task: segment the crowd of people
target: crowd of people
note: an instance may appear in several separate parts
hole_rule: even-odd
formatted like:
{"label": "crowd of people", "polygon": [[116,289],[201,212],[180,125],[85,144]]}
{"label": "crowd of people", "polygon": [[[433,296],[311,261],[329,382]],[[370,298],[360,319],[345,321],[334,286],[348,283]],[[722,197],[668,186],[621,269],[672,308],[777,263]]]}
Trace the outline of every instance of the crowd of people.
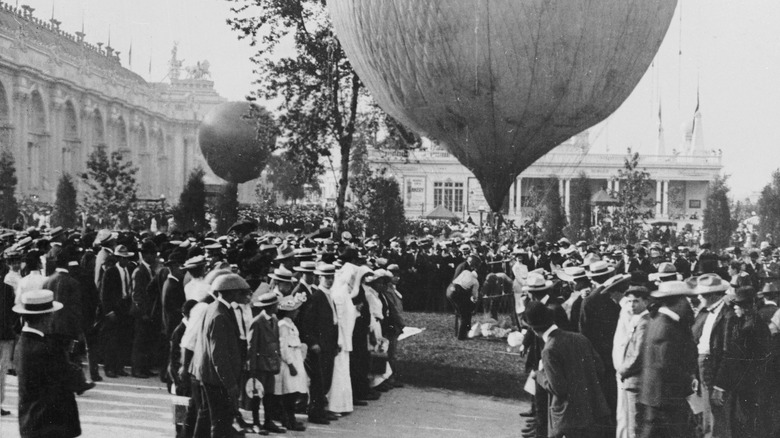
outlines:
{"label": "crowd of people", "polygon": [[[402,385],[395,374],[397,341],[404,328],[398,265],[387,259],[367,259],[363,246],[346,234],[337,242],[324,238],[307,238],[299,230],[287,236],[233,233],[228,236],[98,231],[81,233],[59,228],[48,230],[32,229],[0,236],[4,248],[0,338],[0,382],[4,382],[12,358],[19,381],[19,421],[21,436],[79,436],[80,428],[75,397],[95,387],[96,382],[128,375],[146,379],[158,374],[173,394],[188,397],[190,402],[177,425],[178,437],[228,437],[250,432],[264,434],[306,430],[295,414],[307,414],[309,423],[326,425]],[[240,409],[251,412],[251,418],[245,418]],[[38,365],[44,356],[48,366]]]}
{"label": "crowd of people", "polygon": [[776,300],[780,291],[780,251],[767,242],[744,255],[738,247],[715,253],[705,244],[697,248],[673,247],[645,240],[635,245],[612,245],[605,242],[536,241],[528,235],[489,240],[472,237],[424,237],[410,240],[327,233],[304,234],[299,228],[287,236],[246,231],[217,234],[90,231],[80,232],[55,228],[0,234],[3,250],[0,334],[0,383],[4,382],[12,355],[19,380],[19,423],[22,436],[79,436],[80,429],[75,398],[108,377],[152,378],[157,373],[172,393],[190,398],[176,429],[181,437],[231,436],[250,431],[264,434],[306,430],[295,414],[307,414],[308,423],[328,424],[401,385],[397,375],[396,348],[404,327],[404,310],[455,311],[459,321],[457,337],[466,341],[475,309],[496,297],[511,297],[511,314],[519,341],[534,400],[522,433],[525,437],[634,436],[774,437],[780,432],[780,377],[777,357],[780,321]]}
{"label": "crowd of people", "polygon": [[[484,292],[491,276],[499,276],[509,293],[514,293],[522,332],[510,334],[510,339],[526,357],[525,368],[530,377],[527,387],[534,397],[532,409],[520,414],[527,419],[523,437],[780,437],[780,314],[777,303],[780,287],[780,251],[768,241],[744,254],[740,248],[731,248],[715,253],[707,243],[696,249],[680,247],[673,248],[645,240],[636,245],[591,244],[563,239],[551,245],[524,243],[504,248],[502,252],[517,255],[508,263],[494,261],[502,256],[492,251],[467,257],[466,270],[455,277],[447,293],[466,326],[480,294]],[[465,327],[460,327],[459,338],[464,339]]]}

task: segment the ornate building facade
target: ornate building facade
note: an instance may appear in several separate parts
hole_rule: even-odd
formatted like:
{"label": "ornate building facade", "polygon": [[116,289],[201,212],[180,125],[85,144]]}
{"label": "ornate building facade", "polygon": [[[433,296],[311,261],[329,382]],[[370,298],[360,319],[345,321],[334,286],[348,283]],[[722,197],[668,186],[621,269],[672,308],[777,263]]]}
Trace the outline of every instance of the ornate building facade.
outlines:
{"label": "ornate building facade", "polygon": [[[0,3],[0,147],[13,153],[18,177],[17,196],[37,195],[43,201],[53,202],[57,183],[63,172],[75,176],[85,171],[88,155],[97,148],[104,148],[108,153],[119,152],[139,169],[136,175],[139,198],[157,199],[163,196],[175,203],[191,169],[199,165],[208,171],[199,148],[197,134],[200,122],[210,109],[226,100],[217,93],[209,79],[207,62],[186,69],[188,78],[181,78],[182,63],[177,58],[175,45],[172,51],[167,83],[148,83],[143,78],[120,64],[118,52],[109,45],[87,43],[83,32],[69,33],[60,29],[60,23],[54,19],[45,21],[35,17],[31,7],[16,8],[6,3]],[[218,182],[211,174],[207,181]]]}

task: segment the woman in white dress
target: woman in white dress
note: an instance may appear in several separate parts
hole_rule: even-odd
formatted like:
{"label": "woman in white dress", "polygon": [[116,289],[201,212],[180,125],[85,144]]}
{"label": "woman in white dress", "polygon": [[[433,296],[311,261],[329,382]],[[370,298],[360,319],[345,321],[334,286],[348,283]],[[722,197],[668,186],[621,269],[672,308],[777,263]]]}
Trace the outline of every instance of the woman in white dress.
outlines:
{"label": "woman in white dress", "polygon": [[295,412],[295,405],[298,398],[309,391],[307,377],[304,367],[304,361],[306,345],[301,342],[298,330],[293,321],[297,315],[299,307],[306,301],[306,294],[296,294],[281,298],[278,309],[281,364],[279,373],[275,375],[275,381],[274,392],[282,398],[283,419],[281,424],[289,430],[303,431],[307,428],[300,422],[296,421]]}
{"label": "woman in white dress", "polygon": [[331,297],[335,306],[338,324],[338,339],[339,351],[335,358],[332,383],[328,396],[328,410],[335,413],[342,414],[353,412],[352,385],[350,375],[350,353],[352,349],[353,331],[357,317],[357,312],[351,298],[358,293],[363,276],[372,271],[366,266],[358,267],[348,262],[336,274],[331,292]]}

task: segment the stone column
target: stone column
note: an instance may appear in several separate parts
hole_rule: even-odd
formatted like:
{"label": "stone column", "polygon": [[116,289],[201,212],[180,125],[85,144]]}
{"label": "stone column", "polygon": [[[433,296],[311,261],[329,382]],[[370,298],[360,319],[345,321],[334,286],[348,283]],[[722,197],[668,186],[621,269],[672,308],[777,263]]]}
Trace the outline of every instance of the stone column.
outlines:
{"label": "stone column", "polygon": [[620,181],[618,180],[614,180],[613,189],[616,192],[620,190]]}
{"label": "stone column", "polygon": [[662,200],[663,195],[662,188],[663,182],[659,180],[656,181],[655,214],[655,218],[660,218],[662,213],[662,206],[663,198]]}
{"label": "stone column", "polygon": [[669,218],[669,185],[670,181],[665,180],[662,187],[663,191],[662,195],[663,195],[662,213],[665,218]]}
{"label": "stone column", "polygon": [[565,179],[564,182],[564,209],[567,220],[567,222],[570,218],[570,203],[571,179]]}
{"label": "stone column", "polygon": [[518,217],[518,223],[522,223],[522,212],[523,214],[522,207],[523,209],[522,200],[522,180],[523,178],[518,176],[515,183],[518,195],[518,203],[517,208],[515,213]]}

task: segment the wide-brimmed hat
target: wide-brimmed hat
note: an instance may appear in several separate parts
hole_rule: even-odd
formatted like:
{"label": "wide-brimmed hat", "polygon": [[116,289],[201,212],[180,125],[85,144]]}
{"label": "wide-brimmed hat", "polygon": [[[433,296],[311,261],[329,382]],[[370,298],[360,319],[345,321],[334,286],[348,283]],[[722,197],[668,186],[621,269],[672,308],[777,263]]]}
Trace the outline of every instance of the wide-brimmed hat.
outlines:
{"label": "wide-brimmed hat", "polygon": [[273,292],[268,292],[259,296],[256,301],[252,303],[253,307],[267,307],[279,303],[279,295]]}
{"label": "wide-brimmed hat", "polygon": [[15,305],[12,310],[16,313],[21,314],[42,314],[54,312],[63,308],[63,304],[57,301],[54,301],[54,293],[50,290],[43,289],[39,290],[33,290],[22,293],[19,304]]}
{"label": "wide-brimmed hat", "polygon": [[604,287],[601,292],[604,293],[610,293],[616,288],[621,285],[627,285],[632,277],[630,274],[618,274],[606,280],[603,285]]}
{"label": "wide-brimmed hat", "polygon": [[762,289],[758,294],[760,296],[764,294],[780,293],[780,281],[775,280],[773,281],[769,281],[765,283]]}
{"label": "wide-brimmed hat", "polygon": [[190,258],[187,260],[182,267],[182,269],[187,270],[192,269],[203,266],[207,265],[207,260],[205,256],[201,255]]}
{"label": "wide-brimmed hat", "polygon": [[117,246],[116,246],[113,252],[116,257],[120,257],[127,258],[132,257],[136,254],[127,250],[129,249],[124,245],[119,245]]}
{"label": "wide-brimmed hat", "polygon": [[712,293],[726,292],[730,288],[730,284],[722,279],[718,274],[704,274],[696,278],[695,288],[695,292],[702,295]]}
{"label": "wide-brimmed hat", "polygon": [[283,297],[279,301],[279,310],[289,312],[297,309],[307,301],[307,297],[305,293],[299,293],[292,295]]}
{"label": "wide-brimmed hat", "polygon": [[324,276],[334,276],[336,271],[335,266],[331,264],[323,264],[325,263],[318,265],[314,273],[315,275]]}
{"label": "wide-brimmed hat", "polygon": [[649,289],[647,287],[639,285],[633,285],[632,283],[624,293],[625,296],[632,295],[636,296],[638,298],[642,298],[647,299],[650,295]]}
{"label": "wide-brimmed hat", "polygon": [[660,283],[657,290],[651,292],[650,296],[654,298],[662,298],[676,296],[694,296],[698,293],[689,284],[683,281],[669,281]]}
{"label": "wide-brimmed hat", "polygon": [[314,252],[313,248],[310,248],[306,247],[304,248],[298,248],[294,250],[294,257],[297,258],[312,258],[316,256],[315,252]]}
{"label": "wide-brimmed hat", "polygon": [[283,243],[277,248],[278,254],[275,260],[285,260],[294,257],[294,250],[287,242]]}
{"label": "wide-brimmed hat", "polygon": [[652,273],[647,276],[650,281],[669,281],[673,279],[677,280],[681,280],[681,276],[678,272],[674,264],[669,262],[663,262],[658,265],[658,270],[656,273]]}
{"label": "wide-brimmed hat", "polygon": [[523,286],[523,290],[532,293],[537,292],[541,292],[549,290],[552,286],[552,281],[547,280],[541,275],[533,274],[529,274],[526,280],[526,284]]}
{"label": "wide-brimmed hat", "polygon": [[587,273],[585,269],[579,266],[574,267],[567,267],[555,273],[557,277],[564,281],[570,282],[575,281],[579,279],[587,278]]}
{"label": "wide-brimmed hat", "polygon": [[165,265],[184,264],[187,258],[186,250],[177,246],[168,256]]}
{"label": "wide-brimmed hat", "polygon": [[594,253],[587,253],[583,258],[582,266],[589,269],[590,265],[601,260],[600,256]]}
{"label": "wide-brimmed hat", "polygon": [[212,291],[217,292],[221,292],[239,290],[249,290],[250,286],[240,275],[231,273],[229,274],[221,275],[215,279],[212,285]]}
{"label": "wide-brimmed hat", "polygon": [[278,281],[291,283],[294,281],[293,277],[293,273],[284,267],[283,266],[278,268],[274,269],[273,273],[269,274],[269,277]]}
{"label": "wide-brimmed hat", "polygon": [[316,267],[316,262],[312,261],[302,261],[299,266],[292,267],[294,268],[292,269],[298,272],[305,272],[312,273],[315,271]]}
{"label": "wide-brimmed hat", "polygon": [[591,278],[609,274],[613,273],[615,268],[605,261],[599,260],[595,261],[589,265],[589,271],[586,275]]}

